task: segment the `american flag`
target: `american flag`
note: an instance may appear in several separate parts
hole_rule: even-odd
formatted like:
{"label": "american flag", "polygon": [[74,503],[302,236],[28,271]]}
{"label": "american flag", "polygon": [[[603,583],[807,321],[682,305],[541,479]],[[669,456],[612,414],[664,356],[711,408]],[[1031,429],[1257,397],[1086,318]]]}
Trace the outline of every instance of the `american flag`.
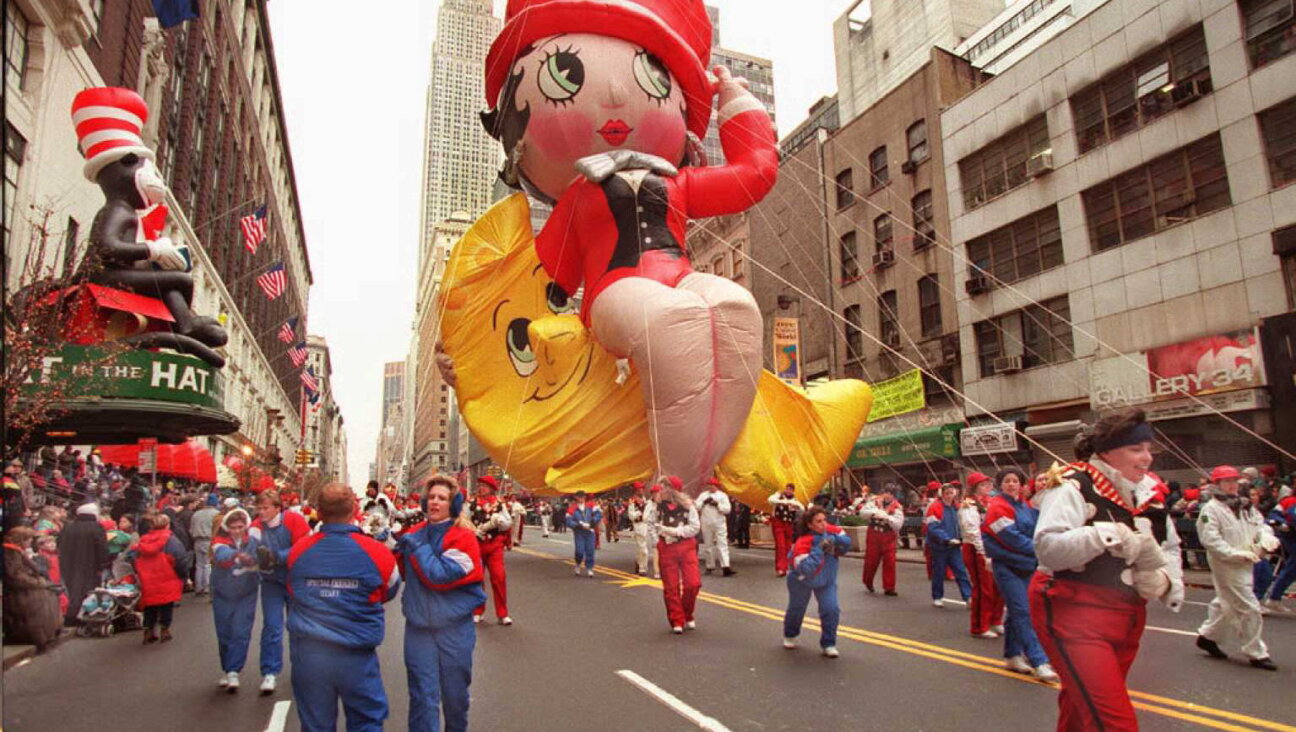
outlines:
{"label": "american flag", "polygon": [[267,205],[262,205],[253,214],[240,218],[240,225],[243,235],[245,246],[251,253],[255,254],[260,243],[267,238]]}
{"label": "american flag", "polygon": [[292,343],[295,337],[295,332],[299,318],[297,317],[291,317],[283,323],[278,333],[278,338],[285,343]]}
{"label": "american flag", "polygon": [[309,392],[314,392],[319,390],[319,383],[311,367],[307,367],[301,374],[301,380],[305,388]]}
{"label": "american flag", "polygon": [[307,355],[307,344],[303,340],[287,352],[290,359],[296,367],[301,367],[305,360]]}
{"label": "american flag", "polygon": [[321,395],[320,392],[307,389],[306,392],[312,411],[318,411],[322,405]]}
{"label": "american flag", "polygon": [[286,269],[280,261],[263,274],[257,277],[256,281],[269,299],[273,300],[282,295],[286,289]]}

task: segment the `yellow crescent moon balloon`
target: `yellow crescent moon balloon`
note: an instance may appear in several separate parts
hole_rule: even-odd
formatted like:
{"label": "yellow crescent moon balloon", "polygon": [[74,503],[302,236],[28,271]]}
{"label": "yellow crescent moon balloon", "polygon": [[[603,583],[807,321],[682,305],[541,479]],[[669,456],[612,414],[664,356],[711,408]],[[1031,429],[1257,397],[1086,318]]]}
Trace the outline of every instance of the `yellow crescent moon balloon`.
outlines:
{"label": "yellow crescent moon balloon", "polygon": [[[499,202],[471,227],[452,250],[440,293],[442,342],[455,365],[459,409],[469,429],[491,457],[524,486],[541,493],[598,492],[652,476],[655,466],[642,394],[635,373],[618,385],[616,360],[595,341],[576,315],[578,307],[546,274],[536,254],[527,198],[519,192]],[[767,497],[789,482],[796,486],[799,499],[808,501],[845,461],[873,404],[869,385],[857,380],[833,381],[807,392],[783,383],[768,372],[761,372],[754,406],[739,436],[715,469],[728,494],[756,508],[767,508]]]}

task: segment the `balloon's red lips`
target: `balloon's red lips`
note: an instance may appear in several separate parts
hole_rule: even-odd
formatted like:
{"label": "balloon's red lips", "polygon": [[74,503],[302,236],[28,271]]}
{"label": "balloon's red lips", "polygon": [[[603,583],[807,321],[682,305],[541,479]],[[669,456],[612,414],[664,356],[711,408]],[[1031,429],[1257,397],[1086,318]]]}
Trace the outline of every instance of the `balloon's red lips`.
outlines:
{"label": "balloon's red lips", "polygon": [[632,130],[626,123],[618,119],[609,120],[597,131],[610,145],[617,146],[624,144]]}

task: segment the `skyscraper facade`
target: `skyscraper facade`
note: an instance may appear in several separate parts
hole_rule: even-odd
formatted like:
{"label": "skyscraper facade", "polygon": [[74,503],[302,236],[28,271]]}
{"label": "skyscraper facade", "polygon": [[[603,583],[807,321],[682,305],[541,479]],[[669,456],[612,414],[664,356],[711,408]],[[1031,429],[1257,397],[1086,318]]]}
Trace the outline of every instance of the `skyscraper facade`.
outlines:
{"label": "skyscraper facade", "polygon": [[[708,70],[717,66],[726,66],[734,76],[746,79],[749,83],[749,89],[765,107],[772,121],[776,121],[772,61],[721,47],[720,20],[720,10],[707,4],[706,9],[712,25],[712,53]],[[726,162],[720,143],[717,117],[713,114],[703,144],[710,165],[720,165]]]}

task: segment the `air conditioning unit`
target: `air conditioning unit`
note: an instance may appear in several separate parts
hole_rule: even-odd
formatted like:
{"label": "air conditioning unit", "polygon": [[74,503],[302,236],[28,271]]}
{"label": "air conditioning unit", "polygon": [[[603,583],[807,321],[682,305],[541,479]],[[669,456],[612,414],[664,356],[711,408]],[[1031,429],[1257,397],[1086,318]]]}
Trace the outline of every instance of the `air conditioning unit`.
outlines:
{"label": "air conditioning unit", "polygon": [[941,364],[946,366],[955,364],[959,362],[961,354],[960,336],[956,333],[951,333],[941,337],[940,345],[941,349]]}
{"label": "air conditioning unit", "polygon": [[996,358],[993,363],[994,365],[994,370],[996,374],[1003,374],[1014,373],[1022,370],[1023,366],[1022,356],[1008,356]]}
{"label": "air conditioning unit", "polygon": [[912,175],[917,171],[918,164],[915,160],[905,160],[901,166],[902,173]]}
{"label": "air conditioning unit", "polygon": [[1170,92],[1171,101],[1177,106],[1184,106],[1193,102],[1205,95],[1204,82],[1200,79],[1193,79],[1176,84]]}
{"label": "air conditioning unit", "polygon": [[966,290],[969,295],[978,295],[990,291],[991,285],[989,278],[986,275],[982,274],[973,276],[966,281],[965,286]]}
{"label": "air conditioning unit", "polygon": [[885,249],[875,253],[872,258],[872,262],[874,269],[883,269],[894,265],[895,261],[895,252],[889,249]]}
{"label": "air conditioning unit", "polygon": [[1039,153],[1027,160],[1027,174],[1033,177],[1038,177],[1053,171],[1054,167],[1052,151]]}

